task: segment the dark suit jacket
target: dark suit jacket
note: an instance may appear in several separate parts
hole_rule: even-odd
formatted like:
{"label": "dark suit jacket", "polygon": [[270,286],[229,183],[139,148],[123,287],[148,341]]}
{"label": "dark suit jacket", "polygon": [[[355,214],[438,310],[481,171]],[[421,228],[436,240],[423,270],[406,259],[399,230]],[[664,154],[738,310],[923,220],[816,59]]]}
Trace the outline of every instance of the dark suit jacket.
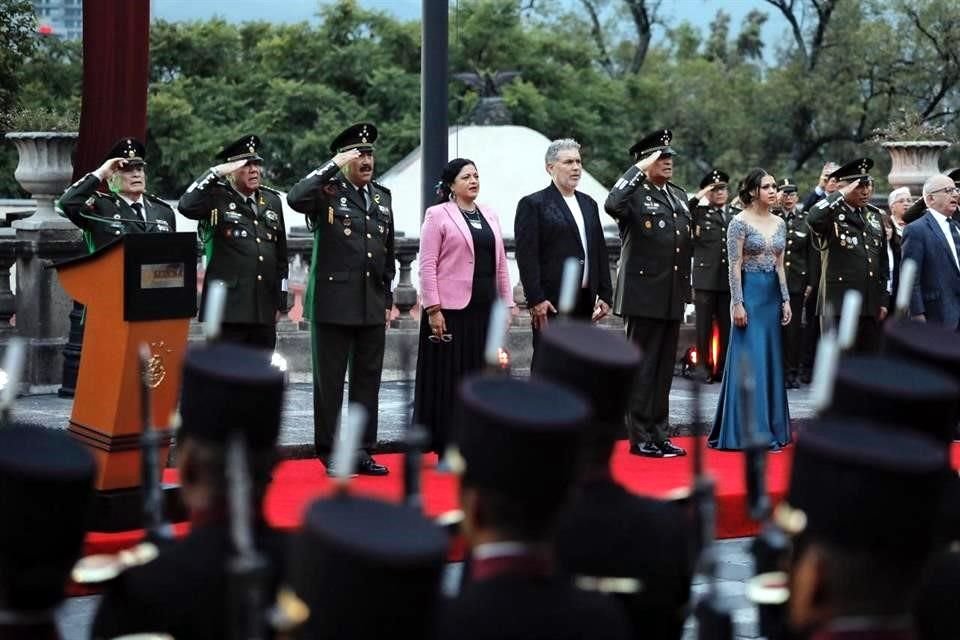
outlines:
{"label": "dark suit jacket", "polygon": [[911,300],[911,315],[925,314],[928,321],[941,323],[950,328],[960,327],[960,272],[950,254],[950,247],[933,214],[928,211],[925,215],[905,227],[903,236],[902,255],[903,259],[912,259],[917,263],[918,271]]}
{"label": "dark suit jacket", "polygon": [[[547,188],[524,197],[517,204],[514,230],[518,268],[528,307],[549,299],[556,307],[559,297],[564,261],[571,256],[584,262],[584,252],[575,220],[559,189],[552,182]],[[613,298],[609,261],[597,204],[590,196],[577,191],[575,195],[583,215],[587,242],[588,270],[588,287],[590,292],[609,304]]]}

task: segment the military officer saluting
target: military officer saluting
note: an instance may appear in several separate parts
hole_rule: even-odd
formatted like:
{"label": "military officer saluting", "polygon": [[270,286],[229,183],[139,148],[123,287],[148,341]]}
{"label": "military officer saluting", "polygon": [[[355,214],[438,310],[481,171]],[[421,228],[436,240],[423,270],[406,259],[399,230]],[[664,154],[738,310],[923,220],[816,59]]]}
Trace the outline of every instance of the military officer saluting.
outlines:
{"label": "military officer saluting", "polygon": [[793,321],[782,327],[786,384],[787,388],[799,388],[800,378],[809,379],[809,363],[805,356],[815,313],[815,300],[812,295],[816,284],[815,277],[818,272],[819,253],[812,244],[812,234],[804,213],[797,205],[798,196],[797,185],[789,178],[783,178],[777,185],[780,196],[780,205],[775,211],[786,222],[786,246],[784,252],[784,263]]}
{"label": "military officer saluting", "polygon": [[358,472],[367,475],[385,475],[389,469],[373,461],[370,452],[376,444],[378,404],[385,340],[385,331],[392,307],[391,285],[395,272],[394,241],[394,220],[390,191],[371,180],[375,164],[374,145],[379,132],[372,123],[358,123],[344,130],[331,143],[332,158],[299,182],[288,192],[287,200],[292,208],[306,215],[308,228],[314,232],[314,247],[304,314],[311,320],[314,381],[315,452],[328,468],[342,400],[345,375],[349,367],[350,401],[362,403],[369,415],[358,463]]}
{"label": "military officer saluting", "polygon": [[223,148],[217,156],[222,162],[210,169],[192,183],[179,202],[179,211],[186,217],[200,221],[198,232],[204,244],[207,261],[202,305],[204,309],[208,283],[220,279],[229,288],[221,328],[221,340],[271,350],[276,347],[276,321],[278,312],[287,308],[287,282],[288,270],[286,234],[280,193],[261,184],[262,174],[261,139],[255,135],[246,135]]}
{"label": "military officer saluting", "polygon": [[[107,158],[101,166],[70,186],[59,199],[59,207],[74,224],[81,228],[89,251],[94,251],[121,235],[129,233],[158,232],[173,232],[176,226],[174,210],[159,197],[146,193],[145,147],[140,141],[131,137],[119,140],[107,154]],[[106,193],[96,190],[105,179],[111,192]]]}
{"label": "military officer saluting", "polygon": [[[727,204],[729,175],[721,170],[713,169],[703,177],[700,183],[700,191],[691,199],[689,204],[693,219],[693,281],[700,377],[709,383],[722,376],[730,329],[730,303],[727,255],[727,223],[738,212]],[[716,362],[711,362],[711,348],[712,328],[715,319],[719,328],[719,345]],[[705,199],[707,204],[700,204]]]}
{"label": "military officer saluting", "polygon": [[614,313],[624,318],[627,337],[639,346],[644,355],[629,403],[627,422],[632,454],[653,457],[673,457],[687,453],[668,440],[669,395],[684,305],[689,301],[692,224],[685,191],[669,181],[673,173],[672,132],[664,129],[649,134],[629,149],[636,161],[617,182],[605,201],[605,209],[618,223],[622,246],[614,294]]}
{"label": "military officer saluting", "polygon": [[839,316],[845,292],[850,289],[858,290],[863,297],[854,352],[877,352],[880,342],[880,323],[886,317],[889,305],[889,294],[886,287],[889,269],[885,235],[881,220],[881,210],[868,204],[872,190],[872,181],[868,173],[874,163],[870,158],[860,158],[842,166],[830,175],[838,181],[839,189],[816,204],[809,212],[807,220],[816,237],[817,243],[822,253],[821,280],[817,310],[818,316],[824,317],[827,303],[831,306],[835,315]]}

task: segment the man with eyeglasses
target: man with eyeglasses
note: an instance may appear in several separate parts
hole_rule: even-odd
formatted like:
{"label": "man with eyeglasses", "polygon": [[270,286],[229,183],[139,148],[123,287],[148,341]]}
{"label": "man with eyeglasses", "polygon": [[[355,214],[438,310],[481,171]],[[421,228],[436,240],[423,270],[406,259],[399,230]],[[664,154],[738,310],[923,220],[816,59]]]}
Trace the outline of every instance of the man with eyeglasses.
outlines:
{"label": "man with eyeglasses", "polygon": [[889,308],[889,294],[887,287],[889,265],[880,210],[868,203],[874,187],[869,172],[874,163],[871,158],[860,158],[843,165],[831,174],[830,178],[836,179],[839,189],[816,204],[810,211],[807,221],[816,236],[815,242],[822,255],[821,278],[817,309],[817,313],[823,323],[829,306],[835,323],[838,319],[846,290],[855,290],[861,293],[862,301],[854,351],[860,353],[875,353],[879,348],[881,334],[880,325],[886,316]]}
{"label": "man with eyeglasses", "polygon": [[935,322],[960,331],[960,225],[956,218],[960,192],[952,178],[941,174],[929,178],[923,188],[923,199],[926,206],[926,214],[904,228],[902,254],[904,259],[911,259],[916,262],[918,270],[910,306],[911,315],[915,320]]}

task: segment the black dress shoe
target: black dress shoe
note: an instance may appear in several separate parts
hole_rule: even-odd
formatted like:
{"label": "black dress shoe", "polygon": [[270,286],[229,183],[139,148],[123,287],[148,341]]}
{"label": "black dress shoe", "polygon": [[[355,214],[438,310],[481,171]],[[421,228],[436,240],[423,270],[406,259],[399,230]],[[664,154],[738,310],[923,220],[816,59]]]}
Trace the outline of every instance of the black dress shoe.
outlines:
{"label": "black dress shoe", "polygon": [[657,445],[662,453],[663,457],[674,457],[685,456],[687,453],[685,449],[675,446],[669,440],[665,440]]}
{"label": "black dress shoe", "polygon": [[663,452],[654,442],[645,442],[637,444],[635,443],[631,445],[629,450],[630,454],[647,457],[661,458],[665,456]]}
{"label": "black dress shoe", "polygon": [[811,372],[803,371],[800,375],[800,382],[804,384],[810,384],[812,380]]}
{"label": "black dress shoe", "polygon": [[[335,477],[335,473],[333,469],[332,462],[332,458],[328,457],[321,457],[319,458],[325,469],[327,477]],[[350,474],[350,477],[356,477],[358,474],[355,472]]]}
{"label": "black dress shoe", "polygon": [[360,459],[357,464],[357,472],[361,475],[380,476],[384,476],[388,474],[389,470],[386,466],[378,464],[372,457],[367,456],[367,457]]}

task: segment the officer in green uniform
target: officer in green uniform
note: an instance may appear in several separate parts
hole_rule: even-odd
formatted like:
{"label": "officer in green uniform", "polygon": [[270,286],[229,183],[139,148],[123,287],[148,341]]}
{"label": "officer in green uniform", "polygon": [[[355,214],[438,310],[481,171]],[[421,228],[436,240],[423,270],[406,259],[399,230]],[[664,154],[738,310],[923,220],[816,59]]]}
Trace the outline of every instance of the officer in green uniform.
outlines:
{"label": "officer in green uniform", "polygon": [[[698,364],[700,378],[709,383],[722,376],[731,323],[726,231],[728,222],[738,211],[727,205],[729,174],[714,168],[700,182],[700,191],[688,202],[693,219],[693,281],[696,321]],[[715,364],[711,360],[711,341],[715,319],[719,328],[719,348]],[[706,198],[706,205],[699,204]]]}
{"label": "officer in green uniform", "polygon": [[692,250],[692,219],[688,209],[686,191],[669,181],[673,173],[672,131],[657,130],[636,143],[630,150],[636,161],[616,182],[605,203],[605,209],[618,223],[622,246],[614,294],[614,313],[624,318],[627,337],[639,346],[645,357],[639,368],[628,409],[627,425],[632,454],[658,458],[685,455],[685,451],[668,440],[669,399],[683,310],[690,297],[690,269]]}
{"label": "officer in green uniform", "polygon": [[[133,138],[123,138],[116,143],[107,154],[107,158],[99,168],[68,187],[59,200],[59,208],[73,223],[82,229],[85,241],[90,252],[97,250],[117,237],[129,233],[158,232],[172,232],[176,230],[175,211],[157,196],[146,193],[145,148],[141,142]],[[108,183],[110,194],[96,190],[104,179]]]}
{"label": "officer in green uniform", "polygon": [[193,182],[179,201],[179,211],[186,217],[200,221],[198,233],[204,244],[207,263],[201,308],[205,308],[207,284],[215,280],[224,281],[228,290],[221,330],[221,340],[272,350],[276,347],[276,323],[278,312],[287,310],[287,288],[288,266],[286,233],[280,192],[261,184],[263,158],[259,155],[262,141],[255,135],[247,135],[221,149],[217,157],[223,162],[208,170]]}
{"label": "officer in green uniform", "polygon": [[783,339],[785,375],[787,388],[799,388],[800,378],[809,377],[808,362],[805,357],[815,314],[814,284],[813,275],[818,274],[819,253],[812,244],[812,234],[804,212],[797,207],[798,193],[797,185],[789,178],[783,178],[777,185],[781,203],[774,211],[786,222],[786,246],[784,252],[784,263],[793,321],[782,328]]}
{"label": "officer in green uniform", "polygon": [[821,200],[810,210],[807,219],[822,255],[821,282],[817,310],[818,317],[824,318],[826,304],[831,305],[835,316],[839,316],[845,292],[850,289],[858,290],[863,297],[854,351],[864,353],[877,352],[880,344],[880,324],[887,315],[889,304],[889,294],[886,287],[889,269],[885,235],[881,220],[882,211],[868,204],[873,184],[868,173],[874,163],[870,158],[861,158],[843,165],[830,175],[840,183],[838,191]]}
{"label": "officer in green uniform", "polygon": [[389,469],[373,461],[370,452],[376,444],[378,405],[386,329],[392,305],[391,285],[395,272],[394,241],[394,220],[390,191],[372,180],[375,162],[374,146],[378,133],[373,123],[359,123],[344,130],[331,143],[333,158],[305,177],[288,192],[287,201],[292,208],[305,214],[308,226],[315,234],[305,312],[311,323],[314,379],[314,414],[316,455],[328,466],[342,401],[345,375],[349,367],[350,401],[359,403],[367,409],[369,418],[364,435],[357,470],[364,475],[386,475]]}

